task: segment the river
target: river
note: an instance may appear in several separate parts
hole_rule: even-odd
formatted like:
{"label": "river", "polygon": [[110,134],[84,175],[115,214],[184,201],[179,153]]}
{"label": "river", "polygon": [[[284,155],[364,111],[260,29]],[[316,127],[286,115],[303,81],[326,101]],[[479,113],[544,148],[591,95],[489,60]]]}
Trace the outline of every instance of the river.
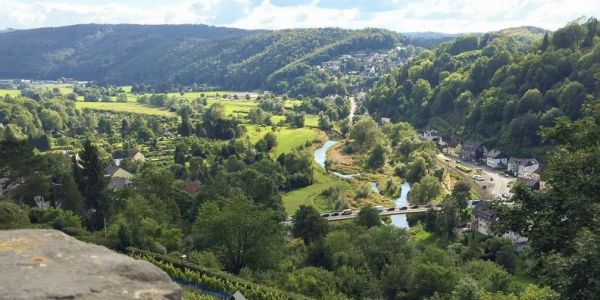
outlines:
{"label": "river", "polygon": [[[327,140],[323,145],[314,152],[314,158],[318,165],[325,169],[325,163],[327,156],[327,151],[333,146],[337,143],[337,141]],[[395,207],[401,207],[408,206],[408,202],[407,197],[411,187],[409,183],[406,180],[402,185],[400,197],[395,200]],[[393,225],[397,227],[404,228],[409,228],[408,222],[405,214],[400,214],[391,216],[391,220]],[[336,176],[345,179],[350,179],[361,174],[343,174],[336,172],[332,172]],[[369,182],[371,188],[374,192],[379,193],[376,182]]]}

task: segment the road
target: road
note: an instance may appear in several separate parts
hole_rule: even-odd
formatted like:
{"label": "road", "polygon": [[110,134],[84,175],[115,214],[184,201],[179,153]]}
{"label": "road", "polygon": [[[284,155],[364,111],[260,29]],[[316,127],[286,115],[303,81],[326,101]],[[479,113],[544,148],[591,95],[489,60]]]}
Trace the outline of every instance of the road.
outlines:
{"label": "road", "polygon": [[[471,178],[472,174],[468,174],[455,168],[457,158],[440,153],[438,155],[438,161],[447,168],[451,168],[455,174],[460,174],[462,179],[473,185],[477,185],[480,189],[475,188],[476,192],[481,198],[487,198],[484,196],[500,197],[504,194],[510,195],[511,183],[517,179],[513,177],[505,177],[502,172],[486,166],[476,166],[475,164],[467,162],[461,162],[462,165],[472,169],[481,168],[482,172],[483,181],[476,181]],[[486,186],[485,191],[482,194],[483,186]],[[447,162],[448,159],[451,162]]]}
{"label": "road", "polygon": [[[429,208],[421,204],[418,208],[407,208],[401,211],[398,207],[392,211],[385,210],[380,212],[380,216],[384,217],[385,216],[389,216],[403,214],[417,213],[421,212],[425,212],[431,209],[436,210],[441,209],[436,207]],[[335,216],[328,217],[324,217],[327,221],[331,222],[340,221],[357,218],[359,211],[352,211],[352,214]]]}

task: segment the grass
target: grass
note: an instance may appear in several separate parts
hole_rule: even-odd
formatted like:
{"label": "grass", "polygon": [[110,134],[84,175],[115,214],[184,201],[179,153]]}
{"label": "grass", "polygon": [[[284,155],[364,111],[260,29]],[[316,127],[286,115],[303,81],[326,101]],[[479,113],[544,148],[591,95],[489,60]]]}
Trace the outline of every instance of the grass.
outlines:
{"label": "grass", "polygon": [[[307,128],[295,128],[285,127],[283,128],[279,127],[275,133],[277,138],[278,144],[273,151],[273,155],[277,156],[282,153],[287,153],[292,151],[298,147],[314,140],[318,138],[319,134],[318,130]],[[245,125],[247,129],[247,135],[252,143],[255,143],[263,137],[269,132],[271,132],[271,127],[253,125],[249,124]]]}
{"label": "grass", "polygon": [[136,102],[128,102],[124,103],[114,102],[85,102],[77,101],[76,104],[76,108],[81,109],[87,109],[107,111],[118,112],[123,112],[144,114],[148,115],[171,116],[175,116],[176,114],[165,109],[156,107],[149,105],[140,104]]}
{"label": "grass", "polygon": [[0,96],[4,96],[8,94],[9,95],[13,97],[16,96],[20,95],[20,90],[6,89],[0,89]]}
{"label": "grass", "polygon": [[222,104],[225,108],[225,115],[229,116],[234,115],[245,114],[253,108],[257,106],[257,102],[253,101],[241,100],[214,99],[213,99],[207,99],[208,108],[213,104],[218,103]]}
{"label": "grass", "polygon": [[313,164],[314,174],[314,182],[312,185],[283,194],[283,201],[284,207],[288,215],[293,215],[300,205],[310,205],[314,207],[319,211],[325,211],[331,209],[327,200],[321,193],[330,187],[335,186],[340,186],[344,192],[345,192],[351,189],[351,185],[344,181],[324,172],[319,165],[315,163]]}

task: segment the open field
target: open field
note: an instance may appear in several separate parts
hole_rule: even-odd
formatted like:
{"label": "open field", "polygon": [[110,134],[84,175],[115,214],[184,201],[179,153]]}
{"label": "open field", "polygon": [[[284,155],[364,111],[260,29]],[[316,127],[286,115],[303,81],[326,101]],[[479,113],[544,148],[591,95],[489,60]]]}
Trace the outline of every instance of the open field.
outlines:
{"label": "open field", "polygon": [[207,99],[208,107],[216,103],[222,104],[225,108],[225,114],[228,116],[234,115],[237,116],[241,114],[245,114],[253,108],[257,106],[257,102],[253,101],[239,100],[215,99]]}
{"label": "open field", "polygon": [[0,96],[4,96],[8,94],[9,95],[14,97],[20,95],[20,90],[6,89],[0,89]]}
{"label": "open field", "polygon": [[136,102],[118,103],[120,102],[85,102],[78,101],[76,104],[76,108],[80,109],[84,109],[86,108],[94,110],[98,110],[118,112],[123,112],[145,114],[149,115],[172,116],[176,116],[176,114],[165,109],[156,107],[149,105],[140,104]]}
{"label": "open field", "polygon": [[[278,143],[272,153],[277,156],[283,153],[291,152],[294,149],[318,138],[319,134],[318,130],[307,128],[295,128],[285,127],[283,128],[279,127],[275,133]],[[255,143],[263,137],[269,132],[271,132],[271,127],[252,125],[245,125],[247,129],[247,135],[252,143]]]}
{"label": "open field", "polygon": [[293,215],[300,205],[312,205],[319,211],[331,210],[331,209],[326,198],[320,194],[332,186],[340,186],[344,192],[351,190],[351,185],[345,181],[334,177],[333,175],[327,174],[322,170],[320,166],[315,163],[313,164],[314,176],[314,182],[312,185],[289,192],[284,194],[282,200],[286,211],[288,215]]}

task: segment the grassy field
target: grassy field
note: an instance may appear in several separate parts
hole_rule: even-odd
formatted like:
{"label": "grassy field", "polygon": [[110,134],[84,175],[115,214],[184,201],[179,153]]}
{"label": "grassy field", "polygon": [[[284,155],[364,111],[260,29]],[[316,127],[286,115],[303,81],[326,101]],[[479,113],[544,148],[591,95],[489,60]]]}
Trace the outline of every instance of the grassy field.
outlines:
{"label": "grassy field", "polygon": [[[290,152],[294,149],[318,138],[319,134],[318,130],[307,128],[295,128],[285,127],[283,128],[279,127],[275,133],[277,138],[278,144],[273,151],[273,155],[277,156],[282,153]],[[255,143],[271,131],[271,127],[253,125],[249,124],[246,125],[247,131],[247,135],[252,143]]]}
{"label": "grassy field", "polygon": [[136,102],[118,103],[120,102],[85,102],[78,101],[76,104],[76,108],[80,109],[84,109],[86,108],[94,110],[98,110],[118,112],[124,112],[144,114],[149,115],[172,116],[176,116],[176,114],[165,109],[159,108],[149,105],[140,104]]}
{"label": "grassy field", "polygon": [[327,174],[322,170],[320,166],[315,163],[313,164],[314,176],[314,182],[312,185],[299,189],[284,194],[282,200],[286,211],[288,215],[293,215],[300,205],[310,205],[315,207],[319,211],[331,210],[327,201],[321,194],[324,191],[330,187],[335,186],[340,186],[345,191],[349,190],[353,187],[347,182],[337,178],[332,175]]}
{"label": "grassy field", "polygon": [[20,95],[20,90],[4,89],[0,89],[0,96],[4,96],[8,94],[9,95],[14,97]]}
{"label": "grassy field", "polygon": [[253,101],[239,100],[215,99],[207,99],[208,106],[218,103],[222,104],[225,108],[225,114],[228,116],[234,115],[236,116],[240,115],[244,115],[253,108],[257,106],[257,102]]}

